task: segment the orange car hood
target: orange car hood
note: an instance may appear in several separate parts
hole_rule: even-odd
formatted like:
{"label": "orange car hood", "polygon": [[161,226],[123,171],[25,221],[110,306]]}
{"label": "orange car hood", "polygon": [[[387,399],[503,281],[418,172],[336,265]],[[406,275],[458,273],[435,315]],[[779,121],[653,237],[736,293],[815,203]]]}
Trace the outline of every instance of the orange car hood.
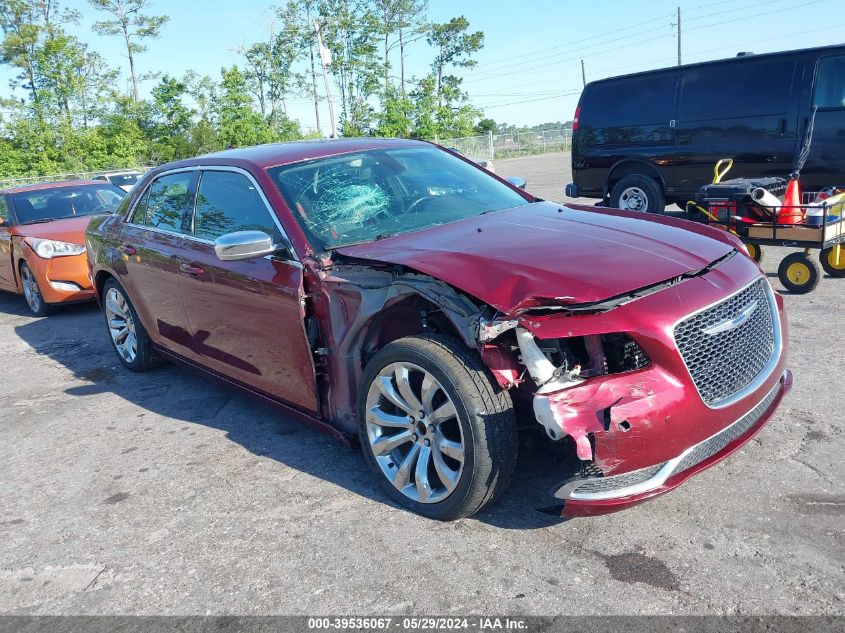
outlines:
{"label": "orange car hood", "polygon": [[84,233],[91,219],[97,216],[88,215],[54,220],[49,222],[26,225],[20,225],[13,228],[13,233],[25,237],[31,237],[56,240],[79,244],[84,244]]}

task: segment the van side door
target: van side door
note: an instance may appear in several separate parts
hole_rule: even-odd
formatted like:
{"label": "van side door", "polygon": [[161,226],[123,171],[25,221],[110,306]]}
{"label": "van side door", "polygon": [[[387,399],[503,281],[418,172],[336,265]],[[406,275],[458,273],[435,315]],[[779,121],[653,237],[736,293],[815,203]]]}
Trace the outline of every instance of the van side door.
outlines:
{"label": "van side door", "polygon": [[797,99],[793,99],[796,63],[795,57],[777,57],[765,59],[735,60],[717,64],[695,65],[682,69],[675,136],[677,155],[675,170],[677,189],[686,197],[692,197],[701,186],[712,182],[714,164],[721,158],[734,158],[734,167],[728,178],[771,176],[786,177],[790,171],[796,143]]}
{"label": "van side door", "polygon": [[845,111],[845,54],[820,57],[816,66],[810,111],[801,119],[805,121],[815,111],[811,150],[807,161],[799,176],[803,191],[817,191],[829,185],[845,186]]}

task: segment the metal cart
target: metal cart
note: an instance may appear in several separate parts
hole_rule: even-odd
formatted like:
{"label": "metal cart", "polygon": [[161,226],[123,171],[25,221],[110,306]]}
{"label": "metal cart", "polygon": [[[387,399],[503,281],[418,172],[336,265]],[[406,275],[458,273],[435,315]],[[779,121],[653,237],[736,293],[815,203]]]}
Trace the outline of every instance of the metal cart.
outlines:
{"label": "metal cart", "polygon": [[[802,294],[810,292],[816,288],[821,278],[820,266],[829,276],[838,278],[845,277],[845,196],[839,195],[830,198],[830,202],[814,203],[820,192],[803,192],[800,206],[781,205],[779,209],[771,209],[767,217],[748,218],[728,213],[716,213],[694,201],[688,202],[686,206],[687,216],[719,227],[735,234],[745,243],[748,254],[759,263],[763,261],[763,246],[778,246],[802,249],[783,258],[778,269],[778,276],[783,286],[792,292]],[[814,223],[783,224],[779,222],[778,217],[781,210],[791,211],[798,215],[809,217],[808,213],[812,211]],[[718,183],[729,169],[732,161],[718,162],[715,170],[714,183]],[[810,256],[810,250],[820,250],[818,262]]]}

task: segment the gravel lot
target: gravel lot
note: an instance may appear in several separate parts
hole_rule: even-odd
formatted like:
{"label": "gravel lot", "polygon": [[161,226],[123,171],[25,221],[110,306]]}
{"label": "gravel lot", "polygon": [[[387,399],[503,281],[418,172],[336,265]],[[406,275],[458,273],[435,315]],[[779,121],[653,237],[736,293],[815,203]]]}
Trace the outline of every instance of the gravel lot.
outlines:
{"label": "gravel lot", "polygon": [[[50,614],[405,614],[459,613],[538,614],[845,614],[845,476],[842,459],[845,442],[841,379],[845,366],[841,310],[845,281],[826,278],[812,295],[787,296],[795,389],[766,429],[741,452],[660,499],[615,515],[566,522],[536,510],[551,504],[545,492],[560,479],[560,454],[523,440],[517,475],[506,497],[478,517],[449,524],[434,523],[388,504],[358,451],[173,365],[145,375],[132,375],[119,366],[110,348],[101,315],[94,305],[76,306],[43,320],[29,317],[22,298],[0,294],[0,353],[5,360],[0,418],[0,612]],[[499,174],[525,176],[532,192],[558,200],[569,177],[566,154],[497,162]],[[774,273],[782,253],[770,248],[765,268],[779,290]]]}

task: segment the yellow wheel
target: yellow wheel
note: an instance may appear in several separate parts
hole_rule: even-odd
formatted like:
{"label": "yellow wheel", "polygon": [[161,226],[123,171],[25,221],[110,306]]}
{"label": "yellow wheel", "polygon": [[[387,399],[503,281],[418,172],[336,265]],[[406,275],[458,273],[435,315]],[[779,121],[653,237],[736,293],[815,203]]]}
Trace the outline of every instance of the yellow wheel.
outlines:
{"label": "yellow wheel", "polygon": [[822,267],[826,273],[832,277],[845,277],[845,245],[841,244],[837,244],[833,246],[822,250],[819,257]]}
{"label": "yellow wheel", "polygon": [[778,270],[778,277],[785,288],[793,293],[800,294],[808,293],[815,289],[819,282],[821,275],[817,264],[804,253],[792,253],[782,260]]}
{"label": "yellow wheel", "polygon": [[759,245],[747,243],[746,242],[745,246],[749,256],[756,262],[759,264],[761,264],[763,260],[763,249]]}

